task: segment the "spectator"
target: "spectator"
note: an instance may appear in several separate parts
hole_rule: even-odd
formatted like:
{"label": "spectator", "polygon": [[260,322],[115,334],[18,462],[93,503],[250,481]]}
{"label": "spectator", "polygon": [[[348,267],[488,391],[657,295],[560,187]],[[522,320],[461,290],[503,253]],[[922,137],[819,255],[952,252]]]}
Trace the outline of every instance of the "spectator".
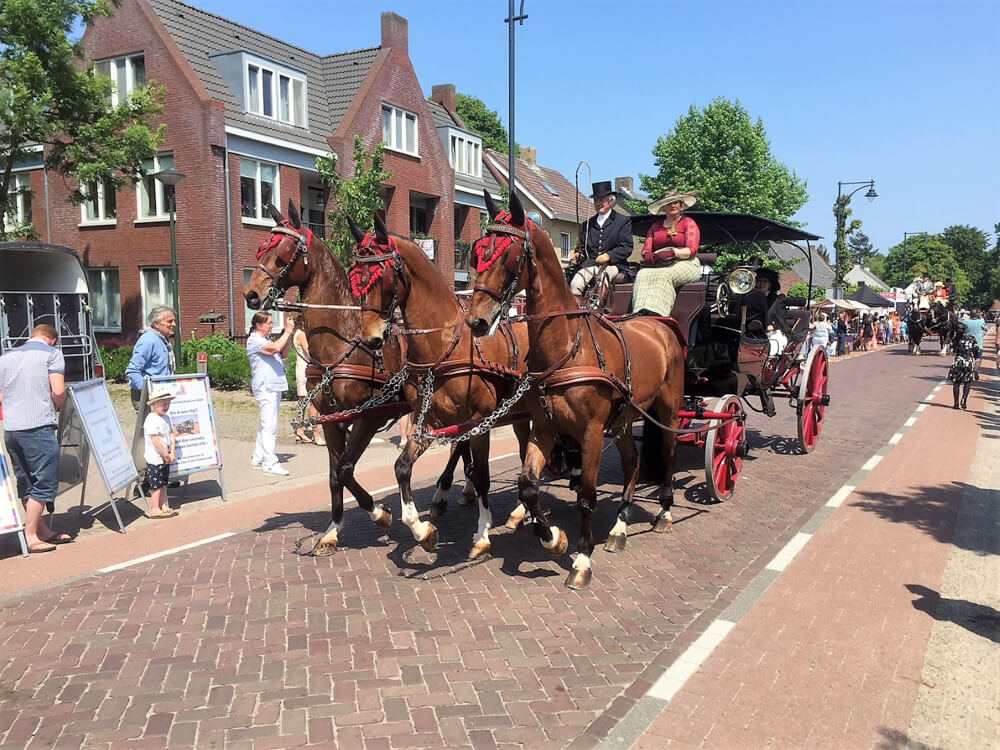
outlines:
{"label": "spectator", "polygon": [[28,341],[0,356],[0,401],[4,409],[4,441],[11,460],[18,493],[25,508],[25,538],[30,554],[55,550],[55,545],[74,541],[69,534],[56,534],[44,523],[43,514],[47,503],[53,503],[57,493],[59,477],[59,447],[57,435],[57,412],[65,401],[65,361],[62,353],[55,347],[59,335],[52,325],[39,325],[34,328]]}
{"label": "spectator", "polygon": [[836,352],[837,356],[844,356],[847,352],[847,336],[848,332],[847,315],[848,314],[844,313],[837,317],[836,329],[837,347]]}
{"label": "spectator", "polygon": [[284,331],[275,342],[269,338],[275,324],[270,313],[257,311],[252,318],[252,323],[246,346],[252,374],[252,390],[260,409],[260,424],[251,463],[252,467],[259,468],[268,473],[286,477],[290,472],[279,464],[275,451],[281,395],[287,388],[283,359],[289,348],[295,327],[294,319],[290,316],[286,319]]}
{"label": "spectator", "polygon": [[983,342],[986,329],[986,325],[982,318],[982,312],[978,309],[973,309],[969,318],[963,321],[965,328],[965,333],[972,336],[975,340],[979,353],[975,360],[974,367],[973,376],[975,380],[979,380],[979,374],[980,360],[983,349]]}
{"label": "spectator", "polygon": [[820,312],[816,322],[811,325],[812,329],[810,339],[810,353],[813,348],[819,347],[825,349],[829,346],[833,334],[833,330],[827,319],[826,313]]}
{"label": "spectator", "polygon": [[[981,351],[977,345],[974,336],[964,333],[954,345],[955,359],[948,373],[948,378],[953,384],[954,409],[967,409],[967,400],[974,374],[975,363],[981,355]],[[961,400],[960,397],[960,385],[961,387]]]}
{"label": "spectator", "polygon": [[147,317],[149,327],[139,338],[135,344],[131,358],[125,370],[130,383],[132,405],[137,410],[142,390],[146,377],[169,375],[175,371],[176,367],[171,340],[175,334],[177,321],[175,311],[168,306],[158,305],[153,308]]}
{"label": "spectator", "polygon": [[595,215],[580,225],[578,243],[575,253],[575,262],[581,267],[571,279],[571,291],[578,296],[583,296],[587,286],[603,268],[609,279],[614,280],[621,265],[626,262],[633,249],[633,242],[630,218],[613,210],[617,198],[609,180],[592,184]]}
{"label": "spectator", "polygon": [[144,444],[144,457],[147,467],[147,485],[150,491],[150,500],[151,508],[146,517],[153,519],[162,519],[176,517],[179,513],[170,507],[167,498],[167,486],[169,479],[170,467],[176,460],[176,443],[171,423],[167,414],[173,395],[163,387],[156,387],[148,396],[147,403],[151,410],[143,422]]}
{"label": "spectator", "polygon": [[[303,321],[300,317],[292,339],[296,354],[296,362],[295,371],[297,396],[300,400],[308,398],[306,369],[310,356],[309,346],[307,337],[301,326]],[[318,445],[326,445],[322,427],[318,424],[311,429],[312,437],[306,435],[304,426],[300,425],[295,429],[294,436],[296,442],[314,442]],[[320,415],[312,400],[308,405],[308,413],[310,418],[316,418]]]}
{"label": "spectator", "polygon": [[[632,309],[636,312],[646,310],[656,315],[670,316],[676,300],[676,289],[687,283],[695,281],[701,276],[701,266],[696,257],[700,241],[700,229],[691,217],[682,216],[682,211],[693,206],[697,199],[693,193],[668,190],[662,197],[650,205],[650,213],[664,213],[663,218],[652,224],[646,235],[642,253],[642,267],[638,273],[634,284]],[[767,320],[762,322],[766,330]]]}

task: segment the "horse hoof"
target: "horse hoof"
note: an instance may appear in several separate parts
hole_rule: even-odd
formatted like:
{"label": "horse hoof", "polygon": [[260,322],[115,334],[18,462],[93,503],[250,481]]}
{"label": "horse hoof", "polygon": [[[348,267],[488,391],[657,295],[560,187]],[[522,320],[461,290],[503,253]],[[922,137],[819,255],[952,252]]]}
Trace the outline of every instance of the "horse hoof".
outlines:
{"label": "horse hoof", "polygon": [[672,529],[672,518],[668,515],[658,516],[654,522],[653,527],[653,531],[656,533],[666,533]]}
{"label": "horse hoof", "polygon": [[476,560],[488,556],[491,550],[491,545],[487,542],[476,542],[473,546],[468,557],[469,560]]}
{"label": "horse hoof", "polygon": [[608,552],[619,552],[625,550],[626,546],[626,535],[622,534],[616,534],[608,537],[605,545],[604,550]]}
{"label": "horse hoof", "polygon": [[420,546],[428,553],[433,553],[436,549],[438,541],[438,531],[436,527],[431,524],[428,524],[429,530],[425,537],[419,541]]}
{"label": "horse hoof", "polygon": [[523,505],[518,505],[510,514],[505,524],[506,528],[512,530],[516,530],[523,522],[526,515],[526,510]]}
{"label": "horse hoof", "polygon": [[376,514],[373,520],[376,525],[380,528],[387,529],[391,525],[392,519],[391,511],[385,505],[379,505],[376,509]]}
{"label": "horse hoof", "polygon": [[311,551],[312,556],[319,557],[331,556],[336,552],[338,545],[337,540],[335,539],[330,541],[319,540]]}
{"label": "horse hoof", "polygon": [[432,503],[429,514],[430,514],[430,517],[437,518],[445,515],[447,508],[447,501],[443,501],[439,503]]}
{"label": "horse hoof", "polygon": [[592,570],[589,568],[581,570],[571,570],[565,581],[565,586],[574,590],[579,590],[589,588],[592,578]]}
{"label": "horse hoof", "polygon": [[467,507],[475,505],[478,499],[476,495],[467,495],[463,493],[463,494],[459,496],[458,503],[460,506]]}
{"label": "horse hoof", "polygon": [[558,532],[558,536],[552,547],[548,549],[549,553],[552,557],[558,557],[566,554],[568,547],[568,539],[564,531],[560,529]]}

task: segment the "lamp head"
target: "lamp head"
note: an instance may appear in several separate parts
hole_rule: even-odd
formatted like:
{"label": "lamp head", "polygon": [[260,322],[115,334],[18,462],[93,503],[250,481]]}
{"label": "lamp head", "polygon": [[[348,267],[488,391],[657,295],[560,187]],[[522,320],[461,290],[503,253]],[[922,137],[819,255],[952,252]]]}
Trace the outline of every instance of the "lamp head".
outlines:
{"label": "lamp head", "polygon": [[866,193],[865,196],[869,201],[875,201],[873,200],[879,196],[872,185]]}
{"label": "lamp head", "polygon": [[165,185],[175,187],[182,181],[185,179],[186,175],[171,168],[154,173],[152,176]]}

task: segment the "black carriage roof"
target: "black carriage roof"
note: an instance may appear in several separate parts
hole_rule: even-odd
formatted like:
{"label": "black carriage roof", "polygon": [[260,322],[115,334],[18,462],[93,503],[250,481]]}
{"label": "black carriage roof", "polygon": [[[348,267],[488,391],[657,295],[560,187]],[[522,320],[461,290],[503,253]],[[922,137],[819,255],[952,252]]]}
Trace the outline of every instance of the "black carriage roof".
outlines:
{"label": "black carriage roof", "polygon": [[[821,239],[821,237],[779,221],[751,214],[701,211],[684,211],[684,215],[694,219],[699,226],[702,246],[736,242],[772,241],[781,242],[812,241]],[[632,217],[632,230],[635,235],[645,235],[651,225],[657,220],[663,218],[661,214],[646,214]]]}

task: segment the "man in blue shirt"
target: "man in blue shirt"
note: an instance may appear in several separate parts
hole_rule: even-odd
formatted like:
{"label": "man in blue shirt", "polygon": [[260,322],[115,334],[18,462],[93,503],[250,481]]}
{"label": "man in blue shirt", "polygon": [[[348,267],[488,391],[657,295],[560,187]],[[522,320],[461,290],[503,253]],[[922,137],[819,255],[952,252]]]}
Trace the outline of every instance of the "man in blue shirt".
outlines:
{"label": "man in blue shirt", "polygon": [[[981,354],[983,350],[983,341],[986,328],[985,322],[982,318],[981,311],[975,308],[971,313],[971,317],[963,322],[967,334],[974,337]],[[979,368],[981,359],[977,359],[974,368],[974,379],[979,381]]]}
{"label": "man in blue shirt", "polygon": [[171,375],[174,371],[176,366],[170,339],[174,336],[177,322],[175,310],[167,306],[159,305],[151,310],[147,319],[150,327],[137,340],[129,363],[124,371],[129,380],[133,407],[137,410],[144,381],[147,376]]}

